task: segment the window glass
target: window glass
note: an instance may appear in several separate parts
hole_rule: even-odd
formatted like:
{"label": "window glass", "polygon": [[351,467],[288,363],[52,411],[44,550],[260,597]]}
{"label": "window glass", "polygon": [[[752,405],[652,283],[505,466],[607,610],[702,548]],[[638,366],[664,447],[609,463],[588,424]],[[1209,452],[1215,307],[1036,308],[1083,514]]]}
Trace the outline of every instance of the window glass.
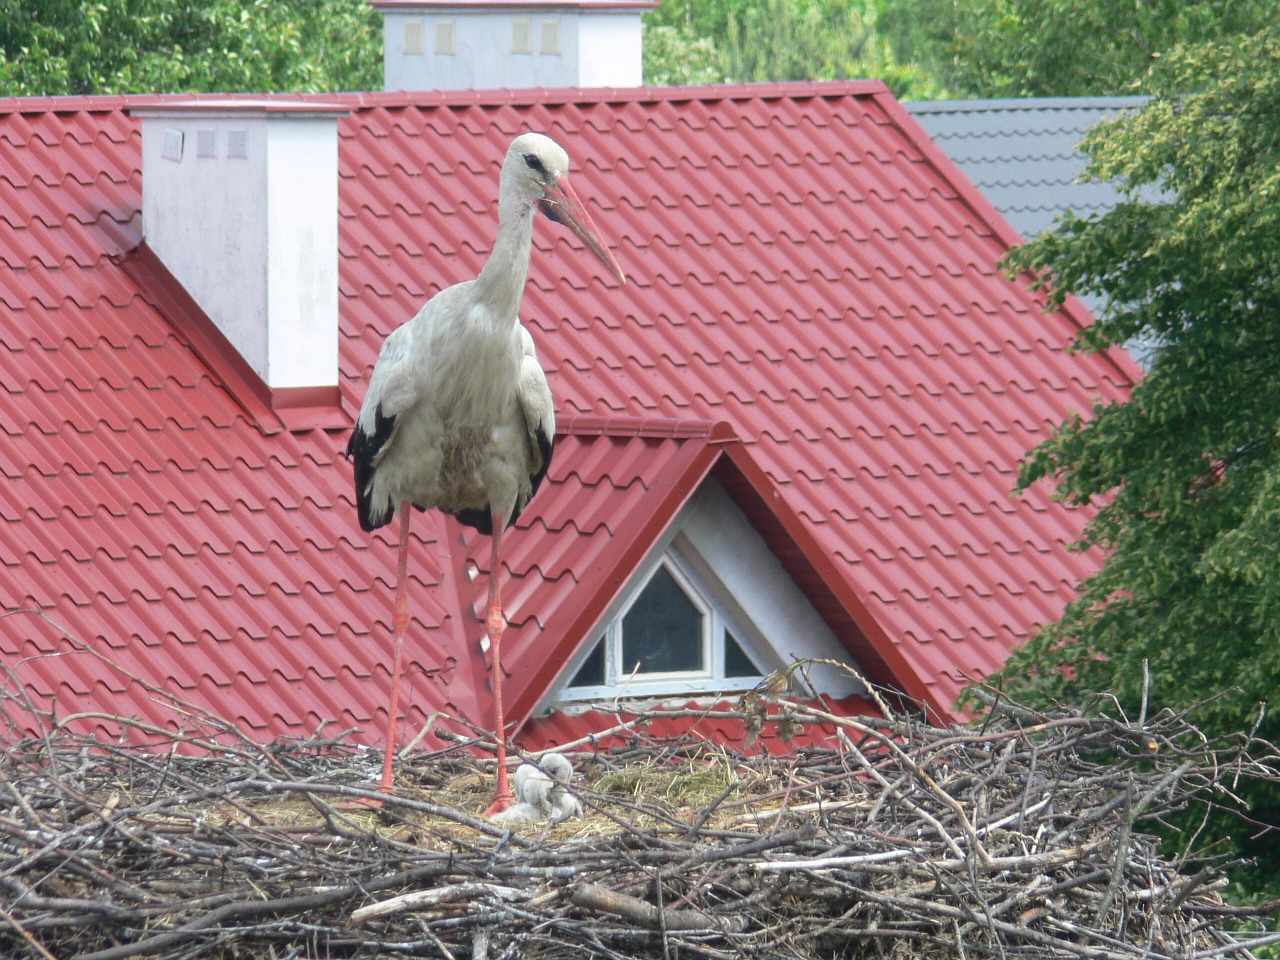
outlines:
{"label": "window glass", "polygon": [[605,640],[601,639],[580,667],[569,686],[602,686],[605,682]]}
{"label": "window glass", "polygon": [[748,657],[740,644],[730,631],[726,630],[724,642],[724,676],[732,678],[749,677],[760,677],[760,671]]}
{"label": "window glass", "polygon": [[704,670],[703,653],[703,616],[666,567],[660,566],[625,616],[622,625],[622,667],[624,674],[630,674],[639,663],[638,674]]}

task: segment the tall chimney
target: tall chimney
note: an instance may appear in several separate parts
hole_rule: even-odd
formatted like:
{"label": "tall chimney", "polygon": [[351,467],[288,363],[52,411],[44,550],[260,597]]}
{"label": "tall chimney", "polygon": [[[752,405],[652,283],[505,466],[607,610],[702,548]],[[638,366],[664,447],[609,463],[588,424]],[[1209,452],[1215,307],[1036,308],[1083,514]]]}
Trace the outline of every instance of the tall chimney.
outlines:
{"label": "tall chimney", "polygon": [[657,6],[657,0],[371,0],[384,17],[384,87],[388,90],[431,90],[584,87],[634,87],[642,84],[641,50],[642,14]]}
{"label": "tall chimney", "polygon": [[285,406],[338,401],[338,172],[337,121],[349,110],[336,105],[267,100],[202,100],[150,106],[132,112],[141,119],[143,147],[143,234],[147,244],[267,387],[274,403]]}

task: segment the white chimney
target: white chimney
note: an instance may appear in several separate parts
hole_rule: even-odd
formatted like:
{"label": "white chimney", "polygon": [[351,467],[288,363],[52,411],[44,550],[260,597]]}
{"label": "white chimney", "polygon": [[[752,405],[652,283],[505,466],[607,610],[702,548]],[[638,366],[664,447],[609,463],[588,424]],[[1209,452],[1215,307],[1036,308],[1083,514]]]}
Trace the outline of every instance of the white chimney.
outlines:
{"label": "white chimney", "polygon": [[296,405],[332,392],[335,404],[338,379],[338,121],[349,109],[336,105],[264,100],[202,100],[150,106],[132,111],[142,122],[143,233],[145,242],[190,295],[283,406]]}
{"label": "white chimney", "polygon": [[384,87],[388,90],[432,90],[585,87],[633,87],[642,85],[641,44],[641,14],[657,6],[656,0],[371,0],[384,17]]}

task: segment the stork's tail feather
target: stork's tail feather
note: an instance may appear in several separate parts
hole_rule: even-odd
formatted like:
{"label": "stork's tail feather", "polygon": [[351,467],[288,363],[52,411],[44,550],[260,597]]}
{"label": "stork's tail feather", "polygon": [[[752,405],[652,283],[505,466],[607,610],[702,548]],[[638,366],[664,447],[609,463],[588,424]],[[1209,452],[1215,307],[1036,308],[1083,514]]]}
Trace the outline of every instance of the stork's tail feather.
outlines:
{"label": "stork's tail feather", "polygon": [[491,536],[493,531],[493,522],[491,508],[487,505],[481,508],[468,508],[451,513],[460,523],[474,528],[486,536]]}
{"label": "stork's tail feather", "polygon": [[537,425],[533,432],[533,436],[538,448],[541,458],[541,467],[531,476],[531,484],[530,499],[538,490],[548,472],[554,450],[554,428],[548,430],[546,423]]}
{"label": "stork's tail feather", "polygon": [[[541,485],[547,474],[554,446],[554,437],[548,435],[547,431],[540,426],[533,433],[541,458],[541,467],[531,476],[529,494],[516,501],[508,520],[508,525],[515,522]],[[491,536],[493,532],[493,522],[491,506],[487,504],[481,508],[468,508],[451,513],[460,523],[474,528],[482,534]]]}
{"label": "stork's tail feather", "polygon": [[360,526],[366,532],[371,532],[390,523],[394,515],[394,509],[385,509],[377,512],[373,507],[371,498],[366,495],[361,497],[358,493],[357,509]]}

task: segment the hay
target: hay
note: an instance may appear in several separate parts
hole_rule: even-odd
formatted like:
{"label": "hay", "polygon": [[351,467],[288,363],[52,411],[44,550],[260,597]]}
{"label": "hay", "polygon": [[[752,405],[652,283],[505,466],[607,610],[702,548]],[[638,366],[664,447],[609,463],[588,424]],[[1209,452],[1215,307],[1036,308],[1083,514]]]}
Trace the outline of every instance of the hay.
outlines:
{"label": "hay", "polygon": [[11,742],[0,763],[0,954],[51,960],[344,957],[732,958],[891,957],[1110,960],[1202,960],[1248,953],[1224,927],[1249,912],[1226,906],[1216,891],[1224,882],[1211,858],[1169,862],[1141,826],[1189,805],[1223,802],[1241,777],[1276,778],[1274,747],[1248,737],[1210,742],[1185,715],[1165,713],[1139,723],[1111,716],[998,709],[982,728],[934,728],[909,717],[845,719],[757,694],[742,701],[749,728],[784,711],[790,724],[834,724],[841,743],[834,749],[802,749],[789,756],[748,755],[697,741],[656,742],[635,731],[621,748],[572,755],[579,772],[573,786],[588,815],[553,827],[503,829],[481,820],[494,767],[459,744],[444,752],[407,755],[399,767],[400,793],[377,809],[343,806],[372,797],[378,758],[335,738],[257,746],[222,724],[196,723],[183,735],[149,729],[146,747],[85,739],[57,726],[43,739]]}

